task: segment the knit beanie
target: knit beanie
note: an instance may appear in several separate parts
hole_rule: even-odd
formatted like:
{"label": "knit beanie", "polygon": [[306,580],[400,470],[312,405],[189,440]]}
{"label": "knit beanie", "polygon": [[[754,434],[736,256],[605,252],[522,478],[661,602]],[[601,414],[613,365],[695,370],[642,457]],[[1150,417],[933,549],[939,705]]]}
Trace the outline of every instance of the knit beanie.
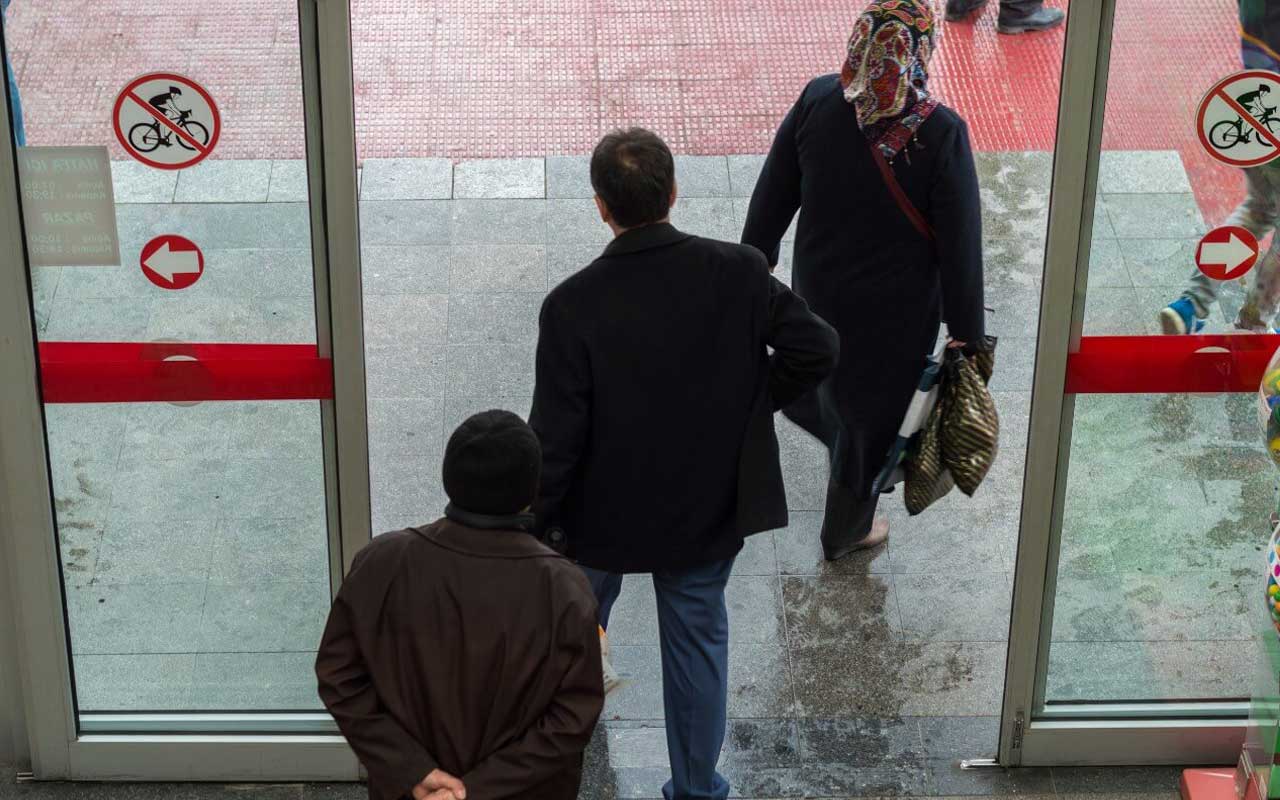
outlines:
{"label": "knit beanie", "polygon": [[501,515],[518,513],[533,504],[538,491],[542,460],[541,446],[535,433],[520,417],[508,411],[492,410],[474,415],[461,424],[448,440],[443,465],[443,486],[452,504],[465,511],[482,514]]}

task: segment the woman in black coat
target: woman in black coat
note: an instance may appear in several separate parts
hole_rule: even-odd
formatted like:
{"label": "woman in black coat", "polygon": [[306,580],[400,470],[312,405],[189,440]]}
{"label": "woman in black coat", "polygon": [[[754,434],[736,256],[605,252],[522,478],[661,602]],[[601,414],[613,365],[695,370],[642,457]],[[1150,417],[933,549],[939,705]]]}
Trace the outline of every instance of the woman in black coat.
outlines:
{"label": "woman in black coat", "polygon": [[927,66],[933,47],[933,17],[926,0],[878,0],[858,19],[842,73],[812,80],[781,125],[750,204],[742,240],[762,250],[776,267],[782,238],[799,209],[792,277],[793,289],[840,333],[842,359],[835,373],[818,390],[785,410],[787,416],[828,445],[832,469],[821,541],[828,560],[886,541],[888,521],[878,516],[870,485],[883,465],[945,316],[952,346],[978,340],[984,335],[982,247],[979,189],[966,125],[961,118],[929,95]]}

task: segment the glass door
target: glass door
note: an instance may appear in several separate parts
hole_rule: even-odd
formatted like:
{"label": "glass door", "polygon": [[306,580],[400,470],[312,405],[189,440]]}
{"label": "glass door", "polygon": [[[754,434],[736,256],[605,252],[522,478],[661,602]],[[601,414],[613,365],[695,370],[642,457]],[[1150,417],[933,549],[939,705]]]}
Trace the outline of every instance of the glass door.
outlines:
{"label": "glass door", "polygon": [[[1257,390],[1266,362],[1278,346],[1271,272],[1277,262],[1266,246],[1280,198],[1266,181],[1276,166],[1249,166],[1276,150],[1264,119],[1243,120],[1236,98],[1272,79],[1250,71],[1235,4],[1226,4],[1188,31],[1173,17],[1154,29],[1139,4],[1102,3],[1091,18],[1097,29],[1070,38],[1044,297],[1011,641],[1024,642],[1010,658],[1001,751],[1004,764],[1236,763],[1258,674],[1266,674],[1264,636],[1274,636],[1265,611],[1267,558],[1276,505],[1277,467],[1269,456]],[[1137,65],[1134,46],[1154,35],[1168,40],[1170,59]],[[1153,128],[1144,121],[1173,117],[1176,125]]]}
{"label": "glass door", "polygon": [[23,679],[37,778],[355,778],[356,764],[316,696],[313,660],[331,598],[355,549],[370,536],[358,253],[352,242],[356,225],[348,18],[346,2],[226,3],[222,13],[122,14],[65,0],[41,4],[5,1],[4,44],[10,98],[1,127],[15,146],[0,153],[0,216],[5,226],[0,319],[5,351],[0,439],[13,521],[10,563],[23,637]]}

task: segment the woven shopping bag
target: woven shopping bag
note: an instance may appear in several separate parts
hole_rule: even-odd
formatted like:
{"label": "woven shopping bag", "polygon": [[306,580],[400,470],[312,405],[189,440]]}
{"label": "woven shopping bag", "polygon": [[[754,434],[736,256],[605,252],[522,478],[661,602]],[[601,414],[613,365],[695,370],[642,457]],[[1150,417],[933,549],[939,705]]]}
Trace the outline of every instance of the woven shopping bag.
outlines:
{"label": "woven shopping bag", "polygon": [[964,348],[948,349],[944,372],[942,390],[944,408],[940,426],[942,460],[960,490],[970,497],[974,494],[992,466],[998,450],[999,420],[993,397],[987,387],[994,367],[996,338],[989,336]]}

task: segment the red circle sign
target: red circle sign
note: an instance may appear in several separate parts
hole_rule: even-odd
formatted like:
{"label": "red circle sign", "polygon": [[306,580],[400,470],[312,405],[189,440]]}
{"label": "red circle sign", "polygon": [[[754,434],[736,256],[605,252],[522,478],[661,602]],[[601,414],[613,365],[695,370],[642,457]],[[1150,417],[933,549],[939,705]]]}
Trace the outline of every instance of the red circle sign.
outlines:
{"label": "red circle sign", "polygon": [[148,242],[140,254],[140,264],[143,274],[156,286],[169,290],[180,290],[188,287],[199,281],[204,269],[204,257],[197,245],[184,237],[173,235],[162,235]]}
{"label": "red circle sign", "polygon": [[1203,237],[1196,250],[1196,265],[1201,272],[1208,277],[1216,280],[1232,280],[1248,273],[1256,263],[1259,257],[1259,245],[1255,236],[1245,228],[1237,226],[1222,226],[1211,231]]}
{"label": "red circle sign", "polygon": [[1220,162],[1237,167],[1259,166],[1280,157],[1280,84],[1280,74],[1263,70],[1246,70],[1226,77],[1213,86],[1202,99],[1196,115],[1197,134],[1206,152]]}
{"label": "red circle sign", "polygon": [[211,154],[220,137],[221,119],[216,103],[207,91],[193,80],[173,73],[157,72],[144,75],[132,80],[118,95],[113,108],[113,126],[116,137],[126,152],[140,162],[159,169],[176,170],[196,165]]}

